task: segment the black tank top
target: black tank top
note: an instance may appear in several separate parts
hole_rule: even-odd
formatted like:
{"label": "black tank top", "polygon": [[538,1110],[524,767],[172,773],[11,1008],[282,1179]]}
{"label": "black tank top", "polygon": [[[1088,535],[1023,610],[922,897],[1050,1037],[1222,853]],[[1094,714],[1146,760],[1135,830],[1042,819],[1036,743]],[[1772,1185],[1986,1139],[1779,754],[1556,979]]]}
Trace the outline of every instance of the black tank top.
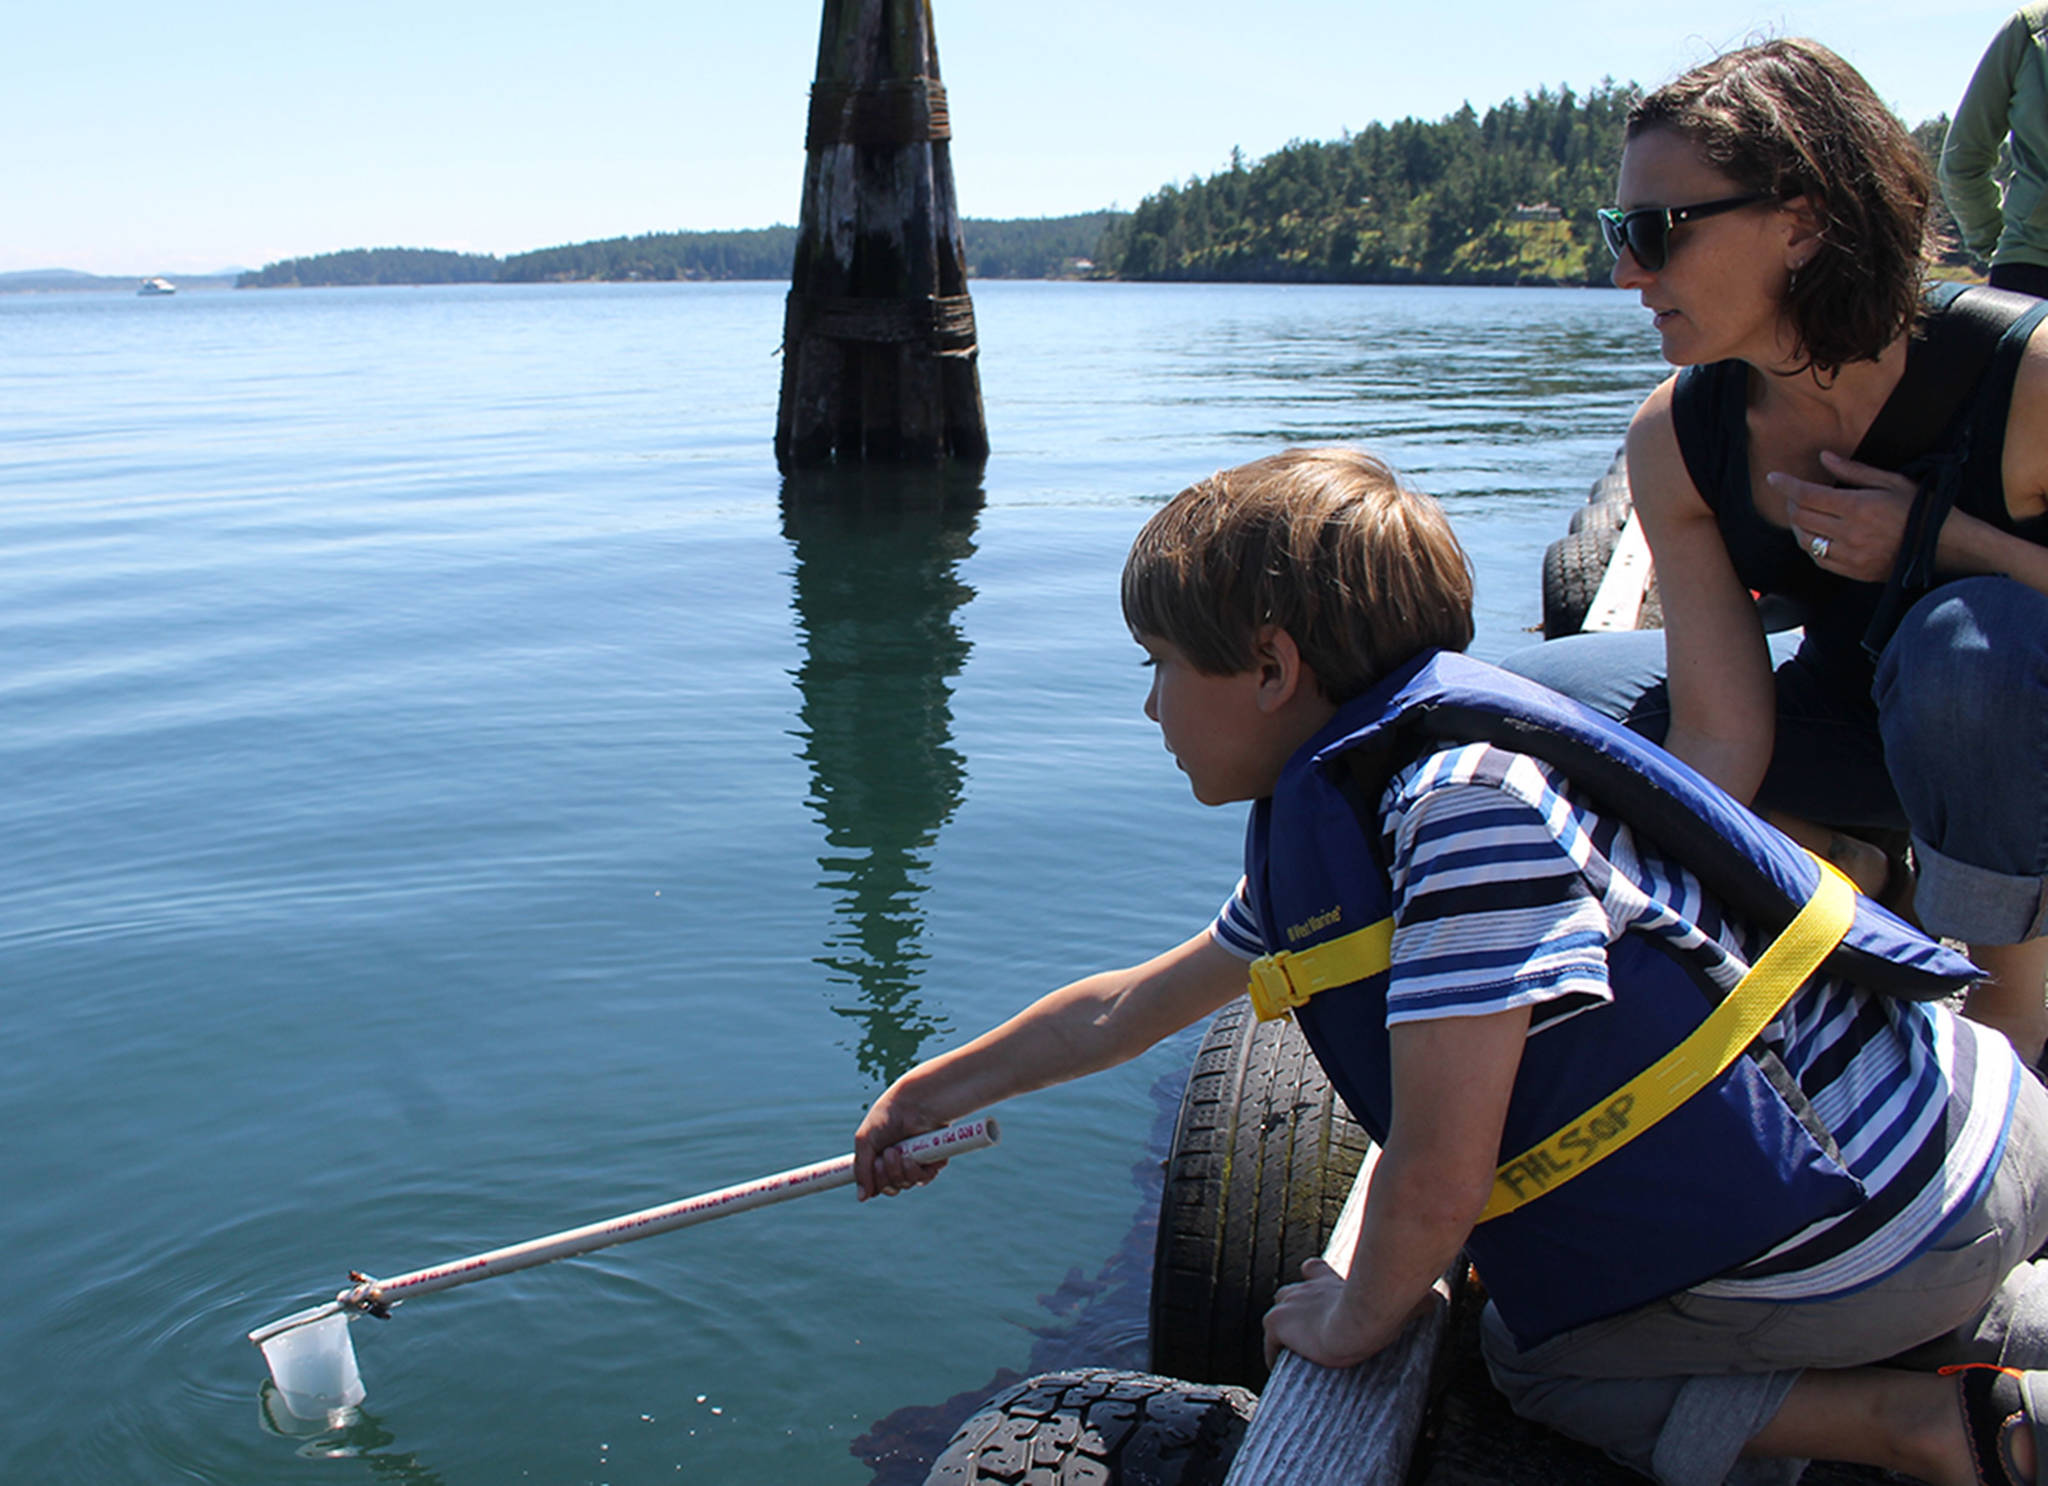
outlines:
{"label": "black tank top", "polygon": [[[2008,511],[2001,477],[2006,415],[2027,335],[2048,309],[2048,304],[2000,291],[1934,289],[1908,347],[1906,370],[1852,457],[1875,466],[1924,477],[1944,457],[1954,466],[1954,507],[2040,545],[2048,545],[2048,515],[2015,524]],[[1674,428],[1689,474],[1711,510],[1740,581],[1759,594],[1779,595],[1797,605],[1805,621],[1809,653],[1869,672],[1873,664],[1861,645],[1888,591],[1885,582],[1857,582],[1817,567],[1788,530],[1768,522],[1755,507],[1749,473],[1747,415],[1750,368],[1740,360],[1688,367],[1679,374],[1672,399]],[[1951,417],[1929,422],[1926,406],[1937,399],[1958,409]],[[1960,302],[1971,314],[1950,313]]]}

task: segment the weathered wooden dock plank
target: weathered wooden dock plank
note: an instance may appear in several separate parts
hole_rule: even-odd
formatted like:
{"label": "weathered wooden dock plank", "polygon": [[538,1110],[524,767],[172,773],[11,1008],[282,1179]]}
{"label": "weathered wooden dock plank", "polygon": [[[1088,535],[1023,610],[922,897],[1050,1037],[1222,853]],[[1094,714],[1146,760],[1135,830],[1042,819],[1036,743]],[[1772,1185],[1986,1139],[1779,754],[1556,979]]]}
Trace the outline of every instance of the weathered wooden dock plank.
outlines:
{"label": "weathered wooden dock plank", "polygon": [[[1372,1359],[1348,1370],[1323,1367],[1284,1352],[1273,1370],[1226,1481],[1226,1486],[1394,1486],[1405,1479],[1429,1399],[1429,1381],[1445,1334],[1449,1305],[1448,1286],[1440,1286],[1439,1304],[1410,1323],[1393,1344]],[[1363,1163],[1323,1256],[1335,1269],[1348,1274],[1369,1184],[1380,1153],[1376,1146]]]}

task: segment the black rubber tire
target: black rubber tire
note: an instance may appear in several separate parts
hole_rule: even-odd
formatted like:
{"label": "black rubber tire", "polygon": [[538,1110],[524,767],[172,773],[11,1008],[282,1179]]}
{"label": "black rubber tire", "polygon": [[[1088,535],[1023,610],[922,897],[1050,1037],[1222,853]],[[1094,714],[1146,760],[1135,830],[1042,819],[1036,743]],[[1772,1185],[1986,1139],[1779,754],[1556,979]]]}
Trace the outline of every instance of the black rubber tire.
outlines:
{"label": "black rubber tire", "polygon": [[1598,529],[1571,533],[1547,547],[1542,566],[1542,630],[1546,641],[1580,633],[1618,539],[1618,532]]}
{"label": "black rubber tire", "polygon": [[1576,534],[1591,530],[1618,532],[1628,520],[1632,509],[1625,501],[1590,503],[1576,508],[1569,519],[1567,532]]}
{"label": "black rubber tire", "polygon": [[1107,1368],[1088,1368],[1039,1375],[998,1393],[960,1428],[928,1472],[926,1486],[1161,1486],[1220,1486],[1257,1402],[1249,1391]]}
{"label": "black rubber tire", "polygon": [[1278,1286],[1298,1280],[1303,1259],[1322,1253],[1371,1141],[1334,1092],[1293,1020],[1260,1023],[1242,998],[1213,1017],[1188,1079],[1168,1160],[1151,1288],[1149,1361],[1154,1372],[1201,1382],[1260,1387],[1265,1381],[1262,1321]]}
{"label": "black rubber tire", "polygon": [[1618,457],[1616,463],[1593,484],[1588,496],[1588,505],[1617,505],[1625,508],[1632,505],[1632,495],[1624,460]]}

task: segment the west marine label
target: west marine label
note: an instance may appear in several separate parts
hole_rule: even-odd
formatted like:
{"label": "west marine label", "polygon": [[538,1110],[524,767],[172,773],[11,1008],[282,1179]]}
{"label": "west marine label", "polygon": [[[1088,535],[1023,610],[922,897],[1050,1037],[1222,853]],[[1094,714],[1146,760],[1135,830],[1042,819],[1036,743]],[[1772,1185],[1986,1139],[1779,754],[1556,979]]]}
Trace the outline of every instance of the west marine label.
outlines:
{"label": "west marine label", "polygon": [[1334,906],[1325,911],[1314,915],[1302,923],[1288,926],[1285,931],[1289,944],[1296,943],[1341,921],[1341,906]]}
{"label": "west marine label", "polygon": [[1618,1095],[1601,1111],[1558,1132],[1547,1141],[1500,1167],[1495,1174],[1496,1189],[1505,1184],[1518,1202],[1540,1194],[1599,1156],[1628,1131],[1636,1097],[1626,1093]]}

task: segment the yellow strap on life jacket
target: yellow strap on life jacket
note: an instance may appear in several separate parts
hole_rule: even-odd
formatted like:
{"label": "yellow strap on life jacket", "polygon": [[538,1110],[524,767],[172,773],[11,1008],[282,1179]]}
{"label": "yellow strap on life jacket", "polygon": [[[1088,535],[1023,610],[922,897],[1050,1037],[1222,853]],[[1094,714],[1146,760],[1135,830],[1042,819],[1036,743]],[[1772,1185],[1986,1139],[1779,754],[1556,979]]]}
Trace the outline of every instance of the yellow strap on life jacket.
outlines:
{"label": "yellow strap on life jacket", "polygon": [[1815,856],[1822,873],[1813,895],[1729,994],[1689,1036],[1634,1079],[1549,1137],[1499,1167],[1480,1222],[1500,1217],[1553,1190],[1634,1139],[1716,1079],[1751,1044],[1842,939],[1854,918],[1856,895],[1852,884],[1832,865]]}
{"label": "yellow strap on life jacket", "polygon": [[1388,917],[1346,934],[1300,951],[1280,951],[1254,959],[1249,968],[1249,995],[1258,1020],[1267,1021],[1285,1017],[1320,991],[1362,980],[1386,971],[1391,963],[1392,918]]}

